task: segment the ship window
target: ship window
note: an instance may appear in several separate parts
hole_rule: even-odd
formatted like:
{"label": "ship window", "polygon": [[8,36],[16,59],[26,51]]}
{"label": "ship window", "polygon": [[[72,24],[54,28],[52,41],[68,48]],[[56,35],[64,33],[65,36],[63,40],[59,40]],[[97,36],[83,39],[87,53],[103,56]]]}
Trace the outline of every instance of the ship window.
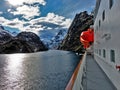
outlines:
{"label": "ship window", "polygon": [[113,5],[113,0],[109,0],[109,8],[111,9]]}
{"label": "ship window", "polygon": [[98,26],[96,28],[98,31]]}
{"label": "ship window", "polygon": [[95,51],[97,55],[97,48]]}
{"label": "ship window", "polygon": [[99,19],[99,28],[101,25],[101,21]]}
{"label": "ship window", "polygon": [[102,20],[104,21],[105,17],[105,11],[104,9],[102,16]]}
{"label": "ship window", "polygon": [[115,52],[116,51],[112,50],[110,52],[110,58],[112,62],[115,62]]}
{"label": "ship window", "polygon": [[98,54],[98,49],[96,49],[96,53]]}
{"label": "ship window", "polygon": [[99,48],[99,55],[101,55],[101,50]]}
{"label": "ship window", "polygon": [[96,53],[96,49],[94,49],[95,54]]}
{"label": "ship window", "polygon": [[98,29],[98,27],[97,25],[94,31],[96,33]]}
{"label": "ship window", "polygon": [[106,52],[104,48],[103,50],[103,56],[105,59],[106,56]]}

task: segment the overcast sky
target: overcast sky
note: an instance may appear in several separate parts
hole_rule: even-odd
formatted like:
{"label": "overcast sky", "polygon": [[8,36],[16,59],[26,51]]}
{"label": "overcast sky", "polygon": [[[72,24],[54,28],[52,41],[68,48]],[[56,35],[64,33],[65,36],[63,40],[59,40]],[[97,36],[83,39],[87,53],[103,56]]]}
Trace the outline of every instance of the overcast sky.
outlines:
{"label": "overcast sky", "polygon": [[89,12],[90,13],[94,8],[95,4],[95,0],[0,0],[0,24],[3,24],[1,25],[6,26],[14,28],[18,28],[20,30],[25,31],[23,30],[28,30],[33,31],[31,30],[37,31],[47,29],[64,28],[68,28],[71,23],[73,18],[74,18],[75,14],[85,10]]}

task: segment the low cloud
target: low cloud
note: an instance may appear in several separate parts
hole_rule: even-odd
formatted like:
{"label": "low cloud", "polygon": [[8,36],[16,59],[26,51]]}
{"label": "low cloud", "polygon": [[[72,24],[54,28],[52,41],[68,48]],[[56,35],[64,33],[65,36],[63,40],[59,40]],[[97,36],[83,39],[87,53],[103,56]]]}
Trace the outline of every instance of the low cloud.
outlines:
{"label": "low cloud", "polygon": [[62,16],[57,15],[53,13],[48,13],[46,17],[42,17],[28,21],[20,20],[16,18],[17,19],[9,20],[3,17],[0,17],[0,23],[2,23],[2,25],[7,26],[13,28],[17,28],[22,31],[34,31],[32,32],[48,29],[54,29],[52,30],[60,28],[62,29],[63,28],[68,28],[70,25],[72,21],[71,19],[68,19]]}
{"label": "low cloud", "polygon": [[[27,19],[28,20],[29,20],[35,17],[35,16],[39,16],[40,15],[39,8],[38,6],[34,7],[32,6],[24,5],[19,7],[15,10],[17,11],[9,12],[12,13],[14,15],[23,15],[23,18]],[[10,10],[9,9],[9,11],[10,11]]]}
{"label": "low cloud", "polygon": [[[34,19],[35,16],[40,16],[41,12],[40,10],[40,6],[38,5],[44,5],[42,6],[46,5],[46,1],[44,0],[5,0],[8,2],[15,8],[13,9],[14,8],[10,8],[6,11],[14,15],[15,17],[16,15],[21,17],[21,15],[23,19],[29,20]],[[37,5],[34,5],[35,4]]]}
{"label": "low cloud", "polygon": [[72,21],[71,19],[68,19],[62,16],[57,15],[53,13],[48,13],[46,17],[42,17],[37,19],[31,20],[32,23],[42,22],[46,22],[55,24],[65,28],[68,28],[70,25]]}
{"label": "low cloud", "polygon": [[15,5],[15,6],[19,5],[23,5],[24,3],[29,4],[40,3],[38,4],[45,5],[46,4],[45,0],[5,0],[8,1],[11,5]]}
{"label": "low cloud", "polygon": [[3,12],[0,12],[0,14],[3,14]]}
{"label": "low cloud", "polygon": [[18,18],[11,20],[9,20],[3,17],[0,17],[0,22],[3,26],[7,26],[13,28],[18,28],[20,30],[24,30],[23,28],[23,24],[26,23],[17,19]]}

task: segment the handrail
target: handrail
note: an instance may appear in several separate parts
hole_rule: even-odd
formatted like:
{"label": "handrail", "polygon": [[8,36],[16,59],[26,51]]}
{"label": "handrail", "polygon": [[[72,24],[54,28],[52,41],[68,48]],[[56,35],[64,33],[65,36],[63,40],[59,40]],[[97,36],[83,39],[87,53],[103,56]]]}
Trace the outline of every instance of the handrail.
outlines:
{"label": "handrail", "polygon": [[[75,88],[79,88],[79,89],[82,88],[83,88],[81,84],[82,84],[82,79],[85,72],[85,65],[86,59],[85,61],[86,57],[86,51],[85,53],[82,57],[82,58],[76,68],[68,84],[67,85],[65,90],[79,90]],[[78,83],[80,87],[75,87],[77,86],[76,85],[78,86]],[[79,79],[78,80],[78,78],[79,78]],[[78,81],[79,80],[81,81]]]}

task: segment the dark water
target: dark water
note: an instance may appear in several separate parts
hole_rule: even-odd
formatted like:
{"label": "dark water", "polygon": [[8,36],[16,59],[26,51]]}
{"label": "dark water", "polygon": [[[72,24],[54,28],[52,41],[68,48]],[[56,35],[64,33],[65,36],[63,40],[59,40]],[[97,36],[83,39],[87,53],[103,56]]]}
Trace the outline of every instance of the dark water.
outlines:
{"label": "dark water", "polygon": [[74,70],[80,59],[80,57],[76,55],[76,54],[72,52],[64,51],[50,50],[50,51],[34,53],[35,54],[1,54],[0,57],[0,90],[64,90]]}

